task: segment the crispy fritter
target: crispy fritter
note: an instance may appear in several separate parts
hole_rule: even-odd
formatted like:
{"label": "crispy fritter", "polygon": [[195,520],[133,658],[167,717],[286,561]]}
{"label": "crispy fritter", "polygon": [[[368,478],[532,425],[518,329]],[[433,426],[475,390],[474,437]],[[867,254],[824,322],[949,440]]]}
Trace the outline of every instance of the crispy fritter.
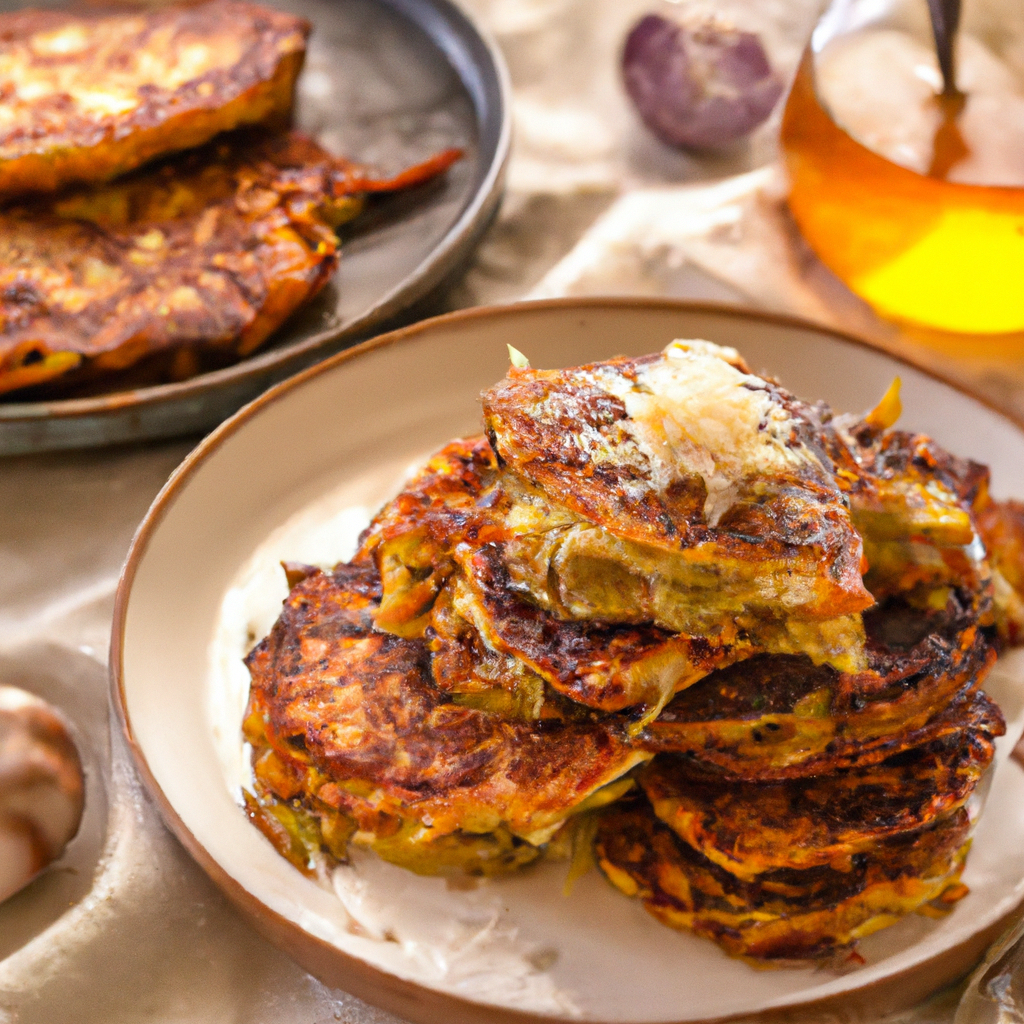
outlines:
{"label": "crispy fritter", "polygon": [[[306,136],[294,132],[276,136],[239,134],[110,184],[0,211],[0,394],[55,381],[65,387],[98,378],[116,382],[118,373],[148,365],[175,380],[252,353],[295,309],[313,297],[332,275],[339,255],[334,226],[358,213],[364,193],[394,183],[371,178],[363,167],[335,158]],[[444,160],[421,166],[423,178],[442,170]]]}
{"label": "crispy fritter", "polygon": [[1001,639],[1014,646],[1024,642],[1024,502],[1009,500],[988,502],[977,516],[978,529],[984,542],[992,568],[996,625]]}
{"label": "crispy fritter", "polygon": [[474,549],[466,544],[456,552],[463,571],[454,589],[454,606],[476,628],[488,648],[512,656],[562,694],[586,706],[606,711],[619,711],[639,704],[655,714],[674,693],[686,688],[719,667],[751,652],[743,643],[724,643],[721,637],[692,637],[670,633],[652,626],[606,626],[585,622],[561,621],[519,597],[511,587],[507,570],[495,545]]}
{"label": "crispy fritter", "polygon": [[994,737],[983,731],[953,734],[870,767],[783,783],[746,783],[721,779],[683,758],[660,757],[644,768],[638,779],[657,816],[699,853],[739,878],[751,879],[765,872],[783,868],[804,869],[826,864],[840,871],[852,871],[854,855],[873,850],[881,839],[927,827],[938,817],[964,805],[994,756]]}
{"label": "crispy fritter", "polygon": [[629,745],[623,722],[611,716],[601,722],[540,725],[513,722],[453,703],[430,683],[430,655],[424,643],[373,630],[373,618],[380,596],[379,580],[373,567],[340,566],[331,573],[314,572],[293,589],[274,629],[246,658],[253,679],[245,734],[254,747],[254,771],[262,786],[280,800],[300,799],[309,810],[324,806],[352,820],[367,843],[386,856],[386,841],[400,835],[402,843],[418,846],[424,864],[435,841],[457,835],[508,834],[539,846],[574,812],[617,795],[632,784],[628,779],[602,792],[650,755]]}
{"label": "crispy fritter", "polygon": [[604,626],[598,623],[559,620],[515,591],[500,553],[504,529],[492,512],[502,493],[493,487],[499,478],[495,456],[485,437],[454,441],[441,450],[379,514],[363,536],[358,560],[374,558],[384,580],[384,595],[375,625],[401,636],[426,636],[432,651],[435,683],[445,691],[463,694],[504,689],[513,702],[496,694],[478,705],[518,714],[524,685],[529,687],[529,701],[543,700],[536,684],[545,683],[568,698],[601,711],[617,711],[641,705],[654,715],[674,693],[751,650],[726,626],[715,636],[687,637],[650,626]]}
{"label": "crispy fritter", "polygon": [[461,542],[488,543],[504,536],[499,527],[492,525],[480,500],[496,479],[497,463],[493,450],[485,437],[454,440],[429,459],[394,499],[384,506],[361,537],[356,561],[374,561],[382,577],[383,595],[375,620],[377,627],[399,636],[422,637],[430,621],[431,609],[443,586],[456,569],[454,549]]}
{"label": "crispy fritter", "polygon": [[[788,393],[752,373],[736,352],[704,342],[675,342],[660,354],[552,371],[511,368],[508,377],[483,395],[485,419],[492,444],[501,459],[569,511],[623,538],[675,552],[710,542],[721,545],[722,552],[749,557],[749,534],[734,529],[752,501],[781,511],[782,521],[753,535],[771,547],[781,544],[800,556],[836,554],[821,596],[840,599],[840,612],[861,610],[869,604],[859,584],[859,548],[842,508],[827,507],[801,528],[785,516],[787,488],[796,488],[793,500],[836,502],[840,493],[811,424],[803,418]],[[832,511],[838,536],[823,535]],[[851,541],[853,548],[840,550],[840,541]],[[820,595],[795,601],[797,608]]]}
{"label": "crispy fritter", "polygon": [[940,546],[971,545],[976,531],[971,514],[987,500],[989,471],[984,465],[952,455],[926,435],[897,430],[876,430],[861,420],[847,427],[842,419],[831,421],[822,433],[822,443],[836,466],[838,482],[850,498],[857,529],[878,539],[904,539],[917,536]]}
{"label": "crispy fritter", "polygon": [[[841,674],[827,666],[813,666],[807,659],[789,656],[758,656],[716,672],[675,696],[658,719],[648,725],[639,741],[653,751],[686,753],[710,767],[738,779],[768,781],[822,774],[846,768],[875,764],[899,752],[968,728],[983,729],[991,735],[1000,735],[1005,727],[999,709],[978,689],[996,654],[977,626],[954,622],[903,648],[881,644],[876,636],[869,649],[873,668],[855,675]],[[895,624],[882,614],[874,618],[873,629],[896,631]]]}
{"label": "crispy fritter", "polygon": [[993,598],[991,571],[977,533],[976,515],[988,501],[988,467],[951,455],[926,435],[880,429],[870,418],[850,423],[845,416],[834,419],[826,408],[818,407],[822,441],[836,467],[836,478],[850,502],[853,522],[863,539],[867,568],[865,584],[879,602],[896,595],[924,607],[941,607],[952,590],[975,605],[981,618],[990,616]]}
{"label": "crispy fritter", "polygon": [[662,923],[711,938],[732,955],[765,960],[798,961],[835,958],[835,952],[935,900],[960,898],[967,890],[957,884],[966,852],[970,821],[965,810],[954,811],[925,830],[883,841],[871,855],[860,855],[852,869],[844,873],[825,867],[799,871],[778,870],[749,881],[741,880],[695,852],[656,817],[647,805],[615,805],[601,814],[596,846],[599,865],[611,882],[627,895],[642,898],[646,909]]}
{"label": "crispy fritter", "polygon": [[1003,501],[990,501],[978,515],[978,526],[992,563],[999,570],[1006,581],[1019,593],[1024,594],[1024,503],[1013,500]]}
{"label": "crispy fritter", "polygon": [[[621,622],[651,622],[670,630],[695,635],[735,617],[755,639],[760,617],[770,621],[771,650],[798,653],[854,671],[864,665],[858,614],[873,603],[861,580],[861,542],[812,421],[786,391],[751,374],[736,352],[703,342],[675,342],[660,354],[553,371],[518,369],[484,395],[485,420],[492,444],[511,479],[506,487],[518,490],[507,522],[514,538],[504,551],[515,584],[560,618]],[[822,622],[844,625],[822,636]]]}
{"label": "crispy fritter", "polygon": [[131,170],[160,155],[202,145],[223,131],[270,120],[283,121],[291,111],[295,82],[303,62],[309,26],[305,19],[239,0],[212,0],[197,6],[173,6],[127,11],[91,11],[25,10],[0,15],[0,200],[31,192],[55,191],[71,183],[104,181]]}

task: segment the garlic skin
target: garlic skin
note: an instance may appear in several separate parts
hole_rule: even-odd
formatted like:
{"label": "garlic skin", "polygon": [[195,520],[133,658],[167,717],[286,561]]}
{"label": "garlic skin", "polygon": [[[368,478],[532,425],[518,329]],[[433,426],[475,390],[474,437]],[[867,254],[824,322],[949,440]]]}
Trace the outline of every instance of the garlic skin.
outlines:
{"label": "garlic skin", "polygon": [[723,149],[747,135],[768,118],[785,87],[773,68],[758,36],[712,19],[689,24],[651,13],[635,24],[626,40],[621,60],[624,86],[644,124],[665,143],[685,149],[713,151]]}
{"label": "garlic skin", "polygon": [[84,776],[80,756],[63,721],[46,701],[16,687],[0,685],[0,902],[26,886],[44,867],[59,857],[78,830],[84,805]]}

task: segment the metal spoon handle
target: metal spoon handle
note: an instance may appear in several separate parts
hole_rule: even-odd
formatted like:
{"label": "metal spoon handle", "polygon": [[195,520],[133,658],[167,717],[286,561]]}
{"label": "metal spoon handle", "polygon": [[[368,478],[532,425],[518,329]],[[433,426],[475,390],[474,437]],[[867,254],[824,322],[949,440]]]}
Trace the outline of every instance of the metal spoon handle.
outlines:
{"label": "metal spoon handle", "polygon": [[954,47],[961,14],[961,0],[928,0],[928,4],[935,41],[938,60],[943,79],[943,93],[948,96],[957,94],[954,55]]}

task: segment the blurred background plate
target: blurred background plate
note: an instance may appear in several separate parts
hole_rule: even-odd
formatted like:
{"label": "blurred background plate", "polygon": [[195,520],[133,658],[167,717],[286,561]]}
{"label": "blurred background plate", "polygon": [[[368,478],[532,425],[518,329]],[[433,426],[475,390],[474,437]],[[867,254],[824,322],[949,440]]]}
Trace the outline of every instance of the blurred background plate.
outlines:
{"label": "blurred background plate", "polygon": [[[447,146],[462,146],[466,154],[441,181],[383,201],[360,220],[343,240],[341,263],[333,280],[310,306],[298,312],[264,350],[239,364],[182,382],[83,398],[41,402],[0,401],[0,455],[92,446],[205,432],[270,385],[379,329],[415,318],[413,307],[458,271],[477,244],[500,204],[509,146],[508,79],[499,51],[450,0],[275,0],[273,5],[308,17],[314,27],[297,96],[297,123],[336,153],[392,171],[418,161]],[[13,9],[24,4],[0,0],[0,9]]]}

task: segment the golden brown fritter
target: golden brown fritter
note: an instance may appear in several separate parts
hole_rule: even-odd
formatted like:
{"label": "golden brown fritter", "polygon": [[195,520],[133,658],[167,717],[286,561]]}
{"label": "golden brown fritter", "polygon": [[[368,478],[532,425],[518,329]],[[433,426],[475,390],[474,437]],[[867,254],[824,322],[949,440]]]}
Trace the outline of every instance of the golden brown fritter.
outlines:
{"label": "golden brown fritter", "polygon": [[[499,689],[515,695],[518,715],[524,698],[536,705],[536,717],[541,716],[539,682],[583,705],[606,712],[639,706],[653,715],[672,694],[751,650],[737,640],[734,629],[722,628],[716,636],[686,637],[651,626],[604,626],[599,623],[561,621],[514,591],[499,545],[506,536],[501,518],[493,510],[503,499],[495,455],[485,437],[453,441],[433,457],[375,519],[363,537],[357,560],[374,560],[382,574],[384,595],[375,626],[401,636],[426,637],[432,651],[435,684],[449,692],[464,694]],[[496,694],[476,706],[513,711],[506,697]]]}
{"label": "golden brown fritter", "polygon": [[804,415],[803,406],[774,384],[752,375],[736,353],[705,342],[675,342],[661,354],[551,371],[512,368],[507,378],[484,394],[485,421],[492,444],[516,488],[505,557],[515,584],[560,618],[620,622],[651,622],[669,630],[697,635],[735,618],[755,641],[763,619],[768,651],[807,654],[851,671],[864,666],[859,614],[873,602],[861,579],[861,542],[812,420]]}
{"label": "golden brown fritter", "polygon": [[983,619],[991,614],[993,598],[991,570],[978,537],[976,515],[988,501],[988,467],[951,455],[926,435],[877,428],[868,419],[851,422],[845,416],[833,420],[827,409],[819,407],[822,441],[836,467],[836,478],[850,502],[853,522],[863,539],[867,566],[865,584],[879,602],[896,595],[921,607],[941,607],[952,590],[975,606]]}
{"label": "golden brown fritter", "polygon": [[382,577],[383,595],[375,620],[377,627],[399,636],[422,637],[429,623],[431,609],[443,586],[456,569],[454,549],[461,542],[487,543],[503,537],[500,527],[491,522],[482,498],[495,480],[497,465],[493,451],[485,437],[453,440],[430,459],[394,499],[384,506],[363,534],[355,561],[374,561]]}
{"label": "golden brown fritter", "polygon": [[[364,194],[396,182],[371,178],[365,169],[332,156],[307,137],[295,132],[274,136],[239,134],[109,184],[0,211],[0,394],[43,384],[69,386],[96,379],[115,382],[120,374],[150,366],[152,377],[186,378],[202,368],[229,363],[254,351],[294,310],[314,296],[332,275],[338,259],[337,224],[357,214]],[[443,169],[458,153],[450,153],[416,169],[424,179]]]}
{"label": "golden brown fritter", "polygon": [[[954,621],[932,630],[918,612],[908,613],[917,631],[924,629],[926,635],[903,647],[874,640],[870,646],[871,670],[847,676],[825,666],[814,666],[806,659],[788,656],[758,656],[716,672],[675,696],[655,722],[649,723],[639,741],[652,751],[686,753],[710,767],[738,779],[770,781],[828,773],[845,768],[875,764],[896,753],[971,727],[999,736],[1005,727],[999,709],[977,689],[996,657],[990,643],[976,625]],[[896,629],[898,615],[892,608],[872,619],[873,630]]]}
{"label": "golden brown fritter", "polygon": [[524,600],[514,591],[497,545],[474,548],[463,544],[455,552],[462,571],[453,586],[453,605],[478,632],[487,648],[513,657],[563,695],[586,706],[605,711],[618,711],[639,705],[643,713],[656,713],[673,694],[686,688],[718,668],[751,653],[748,645],[724,642],[722,637],[692,637],[670,633],[652,626],[604,626],[590,622],[562,621]]}
{"label": "golden brown fritter", "polygon": [[[859,585],[859,548],[841,507],[828,507],[801,528],[787,519],[784,495],[789,486],[825,504],[838,500],[839,490],[812,428],[790,396],[772,383],[754,376],[736,352],[703,342],[676,342],[659,354],[549,371],[511,368],[506,379],[483,394],[485,420],[492,444],[502,461],[544,491],[555,503],[625,539],[651,544],[672,552],[711,542],[749,557],[749,534],[736,536],[725,517],[753,500],[784,513],[778,523],[756,536],[770,546],[781,544],[806,557],[803,545],[825,545],[816,554],[835,551],[838,561],[830,567],[827,594],[847,603],[835,611],[858,611],[869,605]],[[825,536],[826,516],[835,511],[836,537]],[[839,550],[841,540],[853,540],[852,550]]]}
{"label": "golden brown fritter", "polygon": [[835,958],[836,951],[934,901],[954,901],[967,891],[958,884],[971,823],[965,810],[954,811],[929,828],[883,841],[871,855],[861,854],[852,869],[843,873],[824,866],[800,871],[778,870],[745,882],[699,855],[656,818],[649,806],[639,803],[615,805],[602,813],[596,843],[598,863],[611,882],[625,894],[643,899],[645,908],[662,923],[711,938],[732,955],[763,960],[800,961]]}
{"label": "golden brown fritter", "polygon": [[978,529],[986,548],[993,575],[995,616],[1000,639],[1013,646],[1024,642],[1024,504],[1014,500],[988,502],[977,515]]}
{"label": "golden brown fritter", "polygon": [[978,527],[992,563],[999,570],[1006,581],[1019,593],[1024,594],[1024,503],[1014,500],[989,502],[978,515]]}
{"label": "golden brown fritter", "polygon": [[842,419],[830,422],[822,432],[823,445],[835,464],[840,485],[849,496],[857,529],[878,539],[922,538],[940,546],[970,545],[976,532],[971,515],[987,500],[989,471],[984,465],[952,455],[926,435],[897,430],[875,430],[860,420],[847,427]]}
{"label": "golden brown fritter", "polygon": [[852,871],[854,855],[871,851],[886,837],[919,830],[966,802],[994,756],[994,737],[983,731],[952,734],[925,746],[905,752],[874,766],[781,783],[746,783],[721,779],[684,758],[660,756],[642,770],[638,780],[658,817],[699,853],[739,878],[748,879],[781,868],[802,869],[827,865],[841,871]]}
{"label": "golden brown fritter", "polygon": [[26,10],[0,14],[0,200],[31,192],[55,191],[71,183],[105,181],[161,155],[201,145],[223,131],[270,120],[283,121],[291,111],[295,81],[302,66],[309,26],[305,19],[239,0],[213,0],[198,5],[154,7],[144,10]]}
{"label": "golden brown fritter", "polygon": [[[539,846],[575,811],[605,799],[600,792],[650,756],[629,745],[623,722],[611,716],[599,723],[525,724],[457,705],[431,684],[428,648],[420,641],[400,638],[371,628],[381,589],[373,567],[340,566],[331,573],[315,572],[293,588],[275,628],[246,658],[253,679],[245,734],[254,747],[256,780],[280,800],[301,799],[310,810],[323,805],[353,821],[368,845],[387,855],[380,843],[394,836],[427,852],[447,836],[504,833]],[[613,794],[632,784],[627,779]]]}

